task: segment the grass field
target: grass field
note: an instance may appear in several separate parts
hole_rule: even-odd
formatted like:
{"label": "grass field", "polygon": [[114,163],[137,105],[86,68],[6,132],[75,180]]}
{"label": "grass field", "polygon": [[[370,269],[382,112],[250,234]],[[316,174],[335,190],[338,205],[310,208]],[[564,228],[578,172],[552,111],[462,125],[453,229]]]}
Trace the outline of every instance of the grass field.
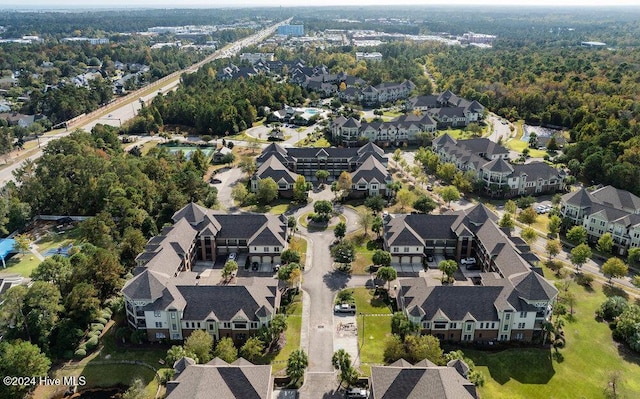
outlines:
{"label": "grass field", "polygon": [[42,262],[31,253],[27,253],[22,255],[19,254],[14,256],[10,259],[6,261],[6,269],[0,269],[3,273],[14,273],[19,274],[24,277],[29,277],[34,269]]}
{"label": "grass field", "polygon": [[307,246],[308,244],[306,239],[298,236],[294,236],[296,237],[292,237],[289,243],[289,249],[296,251],[300,254],[300,264],[305,266],[306,258]]}
{"label": "grass field", "polygon": [[[633,353],[627,348],[614,342],[607,324],[596,321],[593,314],[606,297],[600,284],[594,284],[593,291],[573,284],[570,289],[576,296],[574,319],[565,323],[566,348],[560,349],[561,358],[556,359],[550,350],[536,349],[512,349],[495,353],[464,350],[465,354],[470,357],[487,378],[485,386],[480,389],[480,396],[490,398],[601,398],[611,372],[621,371],[619,387],[620,397],[629,398],[640,397],[640,355]],[[553,279],[550,272],[547,278]]]}
{"label": "grass field", "polygon": [[286,341],[285,345],[275,357],[272,362],[273,373],[276,374],[277,372],[286,368],[286,361],[292,352],[300,347],[300,339],[302,319],[302,296],[298,295],[287,308],[287,320]]}
{"label": "grass field", "polygon": [[386,339],[391,335],[391,319],[392,311],[382,300],[373,297],[374,290],[370,290],[365,288],[355,288],[353,290],[358,316],[356,317],[358,325],[358,339],[361,346],[360,355],[361,369],[364,374],[370,375],[370,364],[383,364],[383,358]]}

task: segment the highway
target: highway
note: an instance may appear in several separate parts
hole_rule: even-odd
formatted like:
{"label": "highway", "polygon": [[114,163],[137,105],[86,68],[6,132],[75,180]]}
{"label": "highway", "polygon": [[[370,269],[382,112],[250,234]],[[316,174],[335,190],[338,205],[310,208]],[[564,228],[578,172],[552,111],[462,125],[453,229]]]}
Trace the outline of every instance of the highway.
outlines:
{"label": "highway", "polygon": [[[50,141],[66,136],[72,131],[78,128],[89,132],[95,125],[99,123],[118,127],[135,116],[141,107],[141,102],[150,103],[156,95],[161,95],[177,88],[180,83],[180,76],[184,73],[193,73],[206,64],[216,59],[233,57],[245,47],[259,43],[274,33],[280,25],[291,22],[291,18],[273,25],[248,37],[241,39],[218,50],[203,60],[185,69],[175,72],[144,88],[130,94],[102,107],[95,111],[72,122],[69,122],[67,130],[39,137],[39,148],[23,160],[14,162],[3,167],[0,171],[0,186],[4,186],[8,182],[14,180],[13,172],[21,166],[26,159],[35,160],[42,155],[42,148],[46,147]],[[10,153],[6,158],[10,161],[19,155],[20,151]],[[142,95],[139,93],[147,93]]]}

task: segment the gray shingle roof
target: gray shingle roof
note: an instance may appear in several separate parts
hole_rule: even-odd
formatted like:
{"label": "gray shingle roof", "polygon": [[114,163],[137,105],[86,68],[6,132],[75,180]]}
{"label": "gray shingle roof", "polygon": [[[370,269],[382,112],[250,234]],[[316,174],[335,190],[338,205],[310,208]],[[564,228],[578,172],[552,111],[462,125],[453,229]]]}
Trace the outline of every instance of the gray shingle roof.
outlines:
{"label": "gray shingle roof", "polygon": [[540,275],[534,272],[530,272],[512,276],[511,275],[510,279],[516,290],[521,297],[532,301],[543,300],[550,300],[558,294],[558,290]]}
{"label": "gray shingle roof", "polygon": [[592,192],[591,194],[600,204],[611,206],[620,209],[636,210],[640,209],[640,198],[625,190],[618,189],[611,186],[606,186]]}
{"label": "gray shingle roof", "polygon": [[214,364],[188,365],[168,386],[166,399],[209,399],[213,397],[217,399],[234,399],[238,398],[249,399],[271,399],[272,386],[270,365],[230,364],[221,361]]}
{"label": "gray shingle roof", "polygon": [[556,177],[559,178],[559,171],[555,168],[543,162],[533,162],[526,164],[517,164],[513,166],[515,175],[519,175],[526,174],[528,181],[540,179],[545,180]]}
{"label": "gray shingle roof", "polygon": [[372,399],[454,399],[477,398],[475,386],[459,374],[455,368],[449,367],[429,367],[411,366],[407,367],[385,366],[373,366],[371,370],[370,385]]}
{"label": "gray shingle roof", "polygon": [[562,196],[562,202],[581,208],[585,208],[589,207],[594,203],[593,198],[589,192],[582,186],[579,190],[568,193]]}

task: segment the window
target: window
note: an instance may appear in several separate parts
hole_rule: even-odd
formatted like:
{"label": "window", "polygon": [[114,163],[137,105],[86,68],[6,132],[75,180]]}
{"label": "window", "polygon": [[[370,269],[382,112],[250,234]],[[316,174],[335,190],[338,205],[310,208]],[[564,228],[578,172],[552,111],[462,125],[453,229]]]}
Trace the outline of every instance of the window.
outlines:
{"label": "window", "polygon": [[518,324],[518,329],[524,329],[525,327],[525,323],[523,322],[519,323]]}
{"label": "window", "polygon": [[472,327],[472,323],[467,323],[466,326],[466,331],[471,331]]}
{"label": "window", "polygon": [[522,333],[518,333],[515,335],[515,339],[518,340],[522,340],[524,338],[524,334]]}
{"label": "window", "polygon": [[199,322],[197,322],[197,327],[200,328],[201,328],[201,323]]}
{"label": "window", "polygon": [[257,329],[258,327],[258,323],[256,322],[252,322],[251,325],[251,329]]}
{"label": "window", "polygon": [[155,322],[155,327],[158,328],[162,328],[162,322]]}
{"label": "window", "polygon": [[484,324],[482,321],[480,324],[480,328],[479,326],[480,329],[484,328]]}
{"label": "window", "polygon": [[404,247],[403,250],[403,252],[408,253],[409,251],[409,247]]}
{"label": "window", "polygon": [[495,327],[495,322],[492,322],[491,324],[491,328],[494,329]]}
{"label": "window", "polygon": [[430,323],[428,322],[424,322],[423,324],[423,328],[428,329],[430,327]]}
{"label": "window", "polygon": [[229,329],[227,328],[231,328],[231,323],[229,322],[224,322],[223,325],[223,327]]}
{"label": "window", "polygon": [[155,312],[154,310],[154,317],[159,317],[161,316],[161,312],[156,310]]}
{"label": "window", "polygon": [[449,326],[449,328],[454,329],[457,327],[457,323],[450,323]]}
{"label": "window", "polygon": [[506,323],[503,328],[504,331],[508,331],[509,327],[508,323],[507,325]]}
{"label": "window", "polygon": [[172,324],[172,330],[177,330],[177,324],[173,323]]}
{"label": "window", "polygon": [[434,328],[437,329],[445,329],[447,327],[447,323],[445,322],[434,322]]}
{"label": "window", "polygon": [[212,331],[214,330],[214,325],[213,324],[209,324],[209,330]]}
{"label": "window", "polygon": [[235,322],[234,325],[234,329],[247,329],[247,323],[239,323]]}
{"label": "window", "polygon": [[269,252],[269,247],[264,247],[263,252]]}
{"label": "window", "polygon": [[156,339],[165,339],[166,337],[165,333],[159,332],[157,332],[156,335]]}
{"label": "window", "polygon": [[398,248],[396,247],[394,247],[393,250],[393,252],[398,252]]}
{"label": "window", "polygon": [[510,320],[510,315],[511,317],[510,313],[506,313],[505,316],[505,320]]}
{"label": "window", "polygon": [[520,318],[526,318],[527,316],[527,312],[523,311],[521,312],[520,313]]}
{"label": "window", "polygon": [[171,312],[171,319],[175,319],[176,317],[176,316],[175,312]]}

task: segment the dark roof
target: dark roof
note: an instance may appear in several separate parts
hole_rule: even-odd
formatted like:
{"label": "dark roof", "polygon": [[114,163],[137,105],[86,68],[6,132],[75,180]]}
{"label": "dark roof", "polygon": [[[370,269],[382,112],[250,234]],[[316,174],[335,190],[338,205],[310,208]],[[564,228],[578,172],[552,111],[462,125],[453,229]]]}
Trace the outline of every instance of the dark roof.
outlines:
{"label": "dark roof", "polygon": [[621,209],[625,208],[629,210],[636,210],[640,209],[640,198],[625,190],[618,189],[612,186],[606,186],[592,192],[591,195],[599,202],[604,205],[608,205],[617,208]]}
{"label": "dark roof", "polygon": [[558,294],[558,290],[541,276],[534,272],[530,272],[510,277],[510,279],[516,290],[521,297],[531,301],[546,300],[550,300]]}
{"label": "dark roof", "polygon": [[465,378],[453,367],[421,367],[416,365],[407,367],[385,366],[371,366],[370,386],[372,399],[456,399],[477,398],[475,386]]}
{"label": "dark roof", "polygon": [[526,164],[517,164],[513,166],[515,175],[519,175],[526,174],[528,181],[540,179],[544,180],[548,180],[549,178],[558,177],[559,179],[559,171],[555,168],[543,162],[533,162]]}
{"label": "dark roof", "polygon": [[509,152],[506,148],[486,138],[474,138],[472,139],[462,140],[458,140],[457,143],[458,146],[466,149],[471,152],[478,154],[485,154],[484,156],[488,159],[491,155],[504,154],[508,154]]}
{"label": "dark roof", "polygon": [[137,299],[146,299],[154,301],[162,296],[165,286],[166,276],[159,275],[146,269],[145,271],[136,276],[128,282],[122,291],[126,295],[130,298]]}
{"label": "dark roof", "polygon": [[[176,287],[187,303],[182,318],[184,320],[205,320],[209,319],[229,321],[239,314],[244,314],[249,321],[257,320],[256,313],[263,305],[274,313],[275,295],[269,297],[271,291],[260,285],[242,286],[219,286],[200,285],[196,286],[180,286]],[[274,286],[278,283],[273,282]]]}
{"label": "dark roof", "polygon": [[352,174],[352,180],[353,184],[358,184],[362,179],[368,183],[369,183],[375,180],[380,183],[392,180],[391,176],[384,165],[379,161],[373,155],[369,155],[365,161]]}
{"label": "dark roof", "polygon": [[238,398],[249,399],[271,399],[272,386],[270,365],[256,365],[246,362],[239,364],[229,364],[217,358],[217,361],[198,365],[189,364],[174,380],[167,384],[167,399],[209,399],[213,397],[217,399],[234,399]]}
{"label": "dark roof", "polygon": [[593,202],[591,194],[588,193],[585,188],[581,187],[579,190],[568,193],[562,196],[562,202],[581,208],[586,208],[591,206]]}
{"label": "dark roof", "polygon": [[493,172],[500,173],[512,173],[514,170],[512,166],[502,158],[496,158],[483,166],[483,168]]}

